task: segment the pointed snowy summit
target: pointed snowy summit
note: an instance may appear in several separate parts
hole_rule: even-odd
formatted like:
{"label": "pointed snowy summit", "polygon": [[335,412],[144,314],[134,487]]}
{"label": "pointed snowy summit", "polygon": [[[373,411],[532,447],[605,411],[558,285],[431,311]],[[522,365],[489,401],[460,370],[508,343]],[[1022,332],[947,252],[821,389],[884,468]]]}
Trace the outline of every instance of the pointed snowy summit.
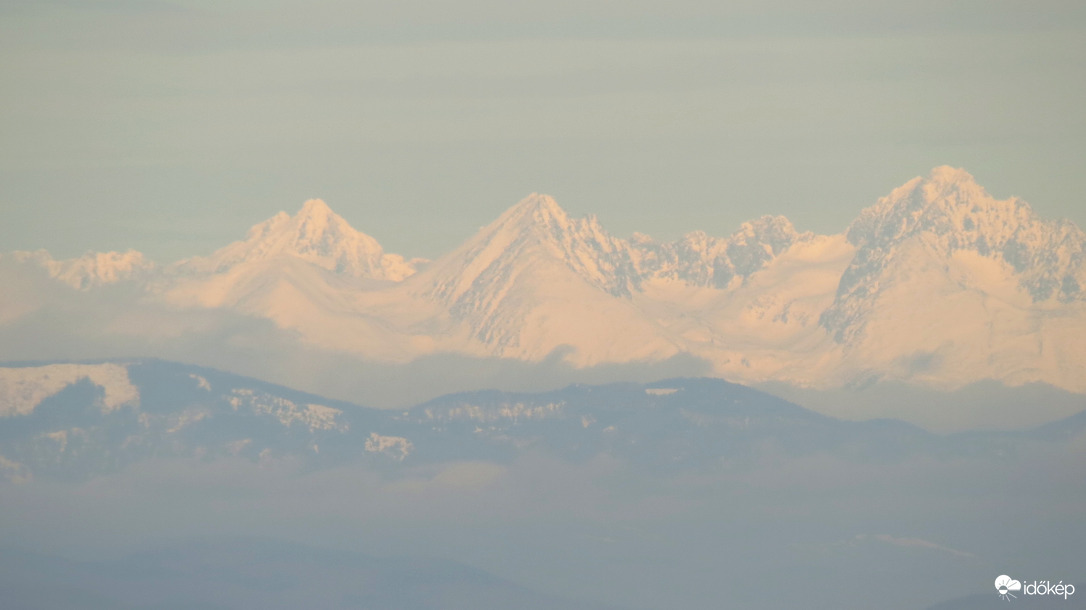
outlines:
{"label": "pointed snowy summit", "polygon": [[491,226],[516,227],[521,230],[530,230],[534,227],[545,226],[567,226],[570,222],[570,218],[566,211],[556,202],[554,198],[546,194],[532,193],[504,212]]}
{"label": "pointed snowy summit", "polygon": [[957,168],[947,165],[934,167],[930,172],[926,182],[944,184],[967,184],[976,185],[976,181],[973,175],[962,168]]}
{"label": "pointed snowy summit", "polygon": [[548,195],[533,193],[510,208],[456,250],[438,261],[434,270],[438,278],[434,292],[447,301],[455,301],[470,290],[519,275],[523,269],[550,266],[567,270],[605,291],[615,294],[625,292],[627,280],[618,270],[628,262],[625,243],[607,233],[594,216],[572,218]]}
{"label": "pointed snowy summit", "polygon": [[305,216],[325,217],[334,216],[340,219],[322,199],[308,199],[303,205],[298,214]]}
{"label": "pointed snowy summit", "polygon": [[895,308],[880,299],[893,292],[892,286],[915,282],[914,292],[930,291],[932,286],[966,287],[975,294],[1009,293],[996,287],[995,278],[1005,278],[1005,284],[1014,285],[1033,303],[1049,301],[1068,303],[1086,300],[1086,235],[1070,221],[1050,221],[1040,218],[1026,202],[1014,197],[997,201],[964,170],[943,166],[933,169],[927,178],[914,178],[860,213],[847,232],[848,239],[858,251],[842,276],[834,304],[821,315],[822,324],[841,342],[858,337],[867,319]]}
{"label": "pointed snowy summit", "polygon": [[976,245],[979,240],[990,246],[1005,242],[1020,230],[1035,224],[1039,221],[1030,206],[1020,199],[997,200],[975,181],[974,177],[964,170],[941,165],[933,169],[927,178],[917,177],[895,189],[872,206],[863,210],[847,231],[849,240],[856,245],[872,244],[886,247],[893,243],[923,232],[948,237],[949,247],[964,247],[966,243]]}
{"label": "pointed snowy summit", "polygon": [[404,260],[400,255],[385,253],[379,243],[372,237],[355,229],[320,199],[309,199],[294,217],[282,212],[250,229],[246,239],[226,246],[205,259],[193,259],[184,263],[190,268],[219,274],[242,264],[261,262],[281,257],[301,259],[325,269],[355,277],[400,281],[416,272],[413,264]]}

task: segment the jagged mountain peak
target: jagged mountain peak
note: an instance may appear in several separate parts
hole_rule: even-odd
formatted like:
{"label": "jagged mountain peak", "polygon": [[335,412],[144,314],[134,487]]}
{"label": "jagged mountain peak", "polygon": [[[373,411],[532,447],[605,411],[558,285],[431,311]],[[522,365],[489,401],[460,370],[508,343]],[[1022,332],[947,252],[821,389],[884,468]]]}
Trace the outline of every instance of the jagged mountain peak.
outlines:
{"label": "jagged mountain peak", "polygon": [[465,244],[436,263],[433,271],[441,278],[433,291],[445,301],[460,302],[468,295],[488,294],[488,286],[502,285],[517,276],[527,267],[554,265],[566,268],[592,284],[614,294],[624,294],[628,291],[626,274],[619,270],[628,264],[625,242],[608,234],[594,216],[572,218],[548,195],[533,193],[507,210],[496,220],[483,228]]}
{"label": "jagged mountain peak", "polygon": [[770,247],[773,254],[778,254],[801,237],[790,220],[783,215],[765,215],[753,220],[743,223],[737,231],[728,239],[734,244],[760,243]]}
{"label": "jagged mountain peak", "polygon": [[306,201],[300,210],[292,218],[281,211],[273,220],[282,233],[290,233],[279,237],[290,237],[292,244],[301,250],[318,247],[322,244],[331,244],[338,241],[349,241],[368,249],[380,248],[375,239],[353,228],[347,221],[337,214],[321,199],[311,199]]}
{"label": "jagged mountain peak", "polygon": [[351,276],[399,281],[415,273],[414,265],[395,254],[386,254],[376,239],[355,229],[320,199],[309,199],[293,217],[283,211],[249,229],[246,240],[228,245],[208,257],[183,261],[181,266],[189,270],[217,273],[226,271],[239,264],[271,260],[280,257],[289,257],[301,259],[328,270]]}
{"label": "jagged mountain peak", "polygon": [[572,217],[549,195],[533,193],[510,208],[493,223],[484,229],[481,233],[497,233],[515,234],[549,243],[564,255],[572,248],[576,248],[586,240],[592,242],[609,252],[621,247],[620,241],[610,235],[602,226],[595,215],[588,215],[581,217]]}
{"label": "jagged mountain peak", "polygon": [[310,242],[315,242],[342,239],[356,240],[370,248],[377,243],[373,238],[356,230],[344,219],[333,211],[322,199],[309,199],[293,218],[301,239]]}
{"label": "jagged mountain peak", "polygon": [[741,225],[740,230],[735,233],[737,235],[741,233],[752,234],[768,231],[777,231],[794,235],[798,234],[795,229],[791,221],[786,217],[782,215],[764,215],[746,222]]}
{"label": "jagged mountain peak", "polygon": [[1086,235],[1070,221],[1050,221],[1040,218],[1026,202],[1014,197],[1000,201],[991,195],[966,171],[943,166],[933,169],[927,178],[914,178],[860,213],[848,230],[847,239],[857,247],[857,254],[841,278],[834,304],[822,314],[822,324],[841,341],[860,335],[863,320],[882,307],[877,301],[889,285],[918,275],[910,266],[922,259],[937,261],[948,279],[953,260],[972,260],[969,270],[951,283],[984,293],[992,277],[1005,277],[1037,303],[1052,300],[1065,303],[1086,300]]}
{"label": "jagged mountain peak", "polygon": [[332,216],[339,218],[323,200],[316,198],[306,200],[298,213],[300,215],[309,218],[326,218]]}
{"label": "jagged mountain peak", "polygon": [[740,229],[729,238],[725,251],[730,261],[733,273],[745,277],[752,275],[797,242],[812,239],[813,233],[798,233],[789,219],[780,215],[766,215],[740,225]]}
{"label": "jagged mountain peak", "polygon": [[743,283],[795,243],[813,238],[811,233],[798,233],[787,217],[767,215],[742,224],[738,230],[726,238],[712,236],[701,230],[689,232],[676,241],[668,243],[657,242],[646,235],[636,234],[630,240],[633,261],[638,274],[637,282],[650,278],[681,281],[690,284],[724,289],[733,285],[733,281]]}
{"label": "jagged mountain peak", "polygon": [[512,217],[525,220],[540,222],[544,222],[552,220],[568,221],[569,217],[565,210],[561,208],[554,198],[546,194],[532,193],[510,208],[507,214]]}
{"label": "jagged mountain peak", "polygon": [[919,175],[892,191],[888,198],[895,201],[907,201],[914,207],[921,208],[939,202],[972,202],[993,200],[990,194],[978,183],[973,175],[961,168],[944,165],[933,168],[926,177]]}
{"label": "jagged mountain peak", "polygon": [[934,168],[929,172],[929,177],[924,181],[932,185],[951,186],[978,186],[973,175],[962,168],[957,168],[947,165],[942,165]]}
{"label": "jagged mountain peak", "polygon": [[849,227],[848,239],[858,246],[869,244],[885,246],[918,233],[925,232],[948,237],[948,247],[954,249],[977,246],[982,251],[997,243],[1006,242],[1021,228],[1037,223],[1038,219],[1028,204],[1017,198],[997,200],[975,181],[974,177],[964,170],[941,166],[933,169],[927,178],[918,177],[893,190],[888,196],[879,199],[875,205],[865,209]]}

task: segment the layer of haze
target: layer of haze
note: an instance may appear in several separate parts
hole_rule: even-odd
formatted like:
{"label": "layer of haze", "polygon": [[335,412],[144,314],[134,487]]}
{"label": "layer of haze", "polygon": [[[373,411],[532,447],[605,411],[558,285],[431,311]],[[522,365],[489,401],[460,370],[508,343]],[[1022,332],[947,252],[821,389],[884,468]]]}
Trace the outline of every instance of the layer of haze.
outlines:
{"label": "layer of haze", "polygon": [[377,237],[390,251],[429,258],[446,251],[529,192],[549,192],[573,213],[595,212],[619,236],[638,230],[668,239],[695,228],[726,235],[755,214],[784,213],[802,229],[837,233],[863,207],[911,177],[942,163],[965,167],[997,196],[1021,195],[1047,217],[1068,217],[1086,226],[1081,144],[1085,139],[1086,8],[1071,2],[830,2],[814,8],[807,2],[405,2],[11,1],[0,2],[0,166],[0,250],[48,248],[62,258],[94,250],[137,248],[164,262],[208,251],[240,237],[254,222],[322,196],[354,226]]}
{"label": "layer of haze", "polygon": [[[37,480],[19,485],[0,481],[0,536],[6,544],[62,556],[109,559],[133,550],[186,545],[188,541],[256,536],[364,552],[381,557],[437,557],[467,563],[543,593],[637,608],[856,608],[915,609],[972,593],[989,594],[992,608],[1000,607],[990,582],[1004,571],[1026,578],[1081,583],[1086,535],[1081,518],[1086,499],[1081,485],[1082,437],[1059,445],[1036,445],[1012,456],[941,459],[917,457],[894,463],[858,464],[820,455],[790,460],[769,452],[751,468],[726,468],[653,478],[605,453],[578,465],[529,451],[510,465],[462,461],[383,474],[359,464],[308,473],[290,460],[151,461],[82,483],[62,484]],[[256,575],[280,566],[251,566]],[[1052,606],[1080,607],[1060,600]]]}

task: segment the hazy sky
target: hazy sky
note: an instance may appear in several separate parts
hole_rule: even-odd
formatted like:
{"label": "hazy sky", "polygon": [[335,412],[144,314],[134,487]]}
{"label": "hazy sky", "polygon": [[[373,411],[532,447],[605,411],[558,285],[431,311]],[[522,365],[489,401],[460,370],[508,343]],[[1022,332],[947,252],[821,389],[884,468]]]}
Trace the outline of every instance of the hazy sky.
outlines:
{"label": "hazy sky", "polygon": [[668,239],[695,228],[727,235],[742,221],[764,213],[785,213],[802,229],[835,233],[888,190],[940,163],[967,168],[997,197],[1020,195],[1047,217],[1069,217],[1086,227],[1086,5],[1080,2],[926,1],[884,3],[851,1],[807,2],[488,1],[369,2],[65,0],[0,0],[0,251],[45,247],[65,258],[85,251],[136,248],[163,262],[207,251],[243,236],[246,228],[280,210],[295,211],[307,197],[321,197],[355,226],[405,256],[437,256],[530,192],[547,192],[573,213],[594,213],[620,237],[637,230]]}

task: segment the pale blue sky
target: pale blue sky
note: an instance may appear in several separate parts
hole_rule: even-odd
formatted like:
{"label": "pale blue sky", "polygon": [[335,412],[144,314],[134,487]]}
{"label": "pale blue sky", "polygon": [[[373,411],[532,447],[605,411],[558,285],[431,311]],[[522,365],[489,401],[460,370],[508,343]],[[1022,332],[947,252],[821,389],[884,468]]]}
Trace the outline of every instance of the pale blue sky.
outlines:
{"label": "pale blue sky", "polygon": [[821,2],[678,2],[601,1],[263,2],[0,1],[0,251],[45,247],[62,257],[93,250],[136,248],[163,262],[205,252],[241,237],[249,226],[281,210],[294,211],[308,198],[317,196],[392,252],[431,257],[448,250],[531,191],[547,192],[574,214],[594,213],[618,236],[638,231],[669,239],[696,228],[723,235],[760,213],[785,213],[803,230],[840,232],[860,209],[908,179],[942,163],[966,168],[997,197],[1020,195],[1047,217],[1068,217],[1086,227],[1086,9],[1081,2]]}

